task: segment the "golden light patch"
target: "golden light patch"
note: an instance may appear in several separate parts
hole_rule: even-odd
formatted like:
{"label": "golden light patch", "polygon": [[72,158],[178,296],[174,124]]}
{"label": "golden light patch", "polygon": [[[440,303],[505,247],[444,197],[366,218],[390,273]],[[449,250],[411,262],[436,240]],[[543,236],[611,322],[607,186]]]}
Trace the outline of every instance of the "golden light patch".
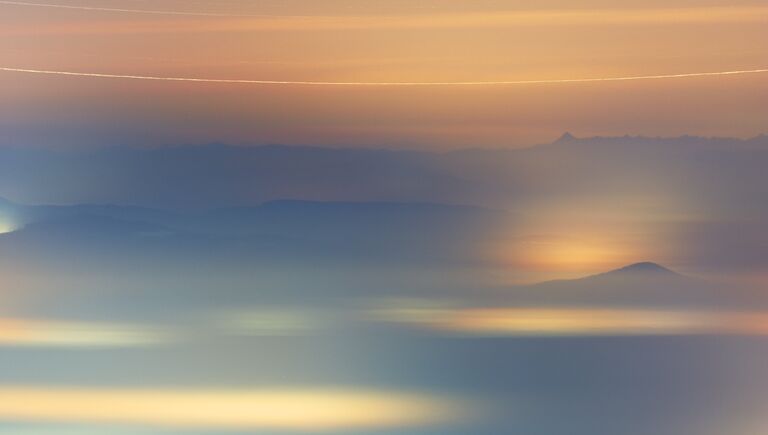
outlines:
{"label": "golden light patch", "polygon": [[253,391],[173,390],[67,389],[14,388],[0,388],[0,419],[25,420],[52,422],[145,425],[163,427],[214,429],[318,431],[420,426],[437,424],[456,419],[463,409],[456,401],[424,395],[375,391],[333,390],[275,390]]}
{"label": "golden light patch", "polygon": [[768,334],[768,312],[726,312],[695,310],[670,310],[599,307],[571,308],[532,307],[527,308],[473,309],[412,309],[404,308],[377,311],[376,316],[380,320],[403,324],[447,334],[487,336],[612,336],[635,335],[683,335],[706,334],[761,335]]}
{"label": "golden light patch", "polygon": [[607,309],[566,309],[532,308],[528,309],[469,310],[457,313],[450,318],[437,324],[438,328],[469,333],[552,335],[599,335],[668,334],[698,332],[714,323],[710,314],[666,311]]}

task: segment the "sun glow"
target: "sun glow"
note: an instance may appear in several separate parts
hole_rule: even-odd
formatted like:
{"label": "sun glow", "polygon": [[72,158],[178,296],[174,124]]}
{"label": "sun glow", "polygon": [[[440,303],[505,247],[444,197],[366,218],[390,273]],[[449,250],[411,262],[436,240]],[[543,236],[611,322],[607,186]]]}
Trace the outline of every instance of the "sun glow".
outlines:
{"label": "sun glow", "polygon": [[570,270],[579,270],[616,263],[621,256],[620,250],[606,243],[591,242],[578,240],[536,241],[528,244],[529,249],[526,256],[527,263],[534,268],[542,268],[555,267]]}
{"label": "sun glow", "polygon": [[492,258],[504,267],[510,267],[516,270],[524,270],[526,274],[522,280],[520,272],[516,274],[517,282],[534,282],[551,279],[567,279],[607,270],[632,262],[638,258],[644,258],[645,252],[640,248],[615,240],[598,235],[593,235],[585,233],[583,237],[571,237],[559,235],[545,235],[506,239],[501,243],[493,246],[490,254]]}

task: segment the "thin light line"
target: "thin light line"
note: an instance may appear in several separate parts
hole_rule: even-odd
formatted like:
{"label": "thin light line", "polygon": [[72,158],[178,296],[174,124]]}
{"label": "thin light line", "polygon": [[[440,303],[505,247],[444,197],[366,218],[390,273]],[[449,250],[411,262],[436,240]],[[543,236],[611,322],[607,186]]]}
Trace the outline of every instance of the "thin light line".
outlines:
{"label": "thin light line", "polygon": [[275,18],[305,18],[310,16],[284,15],[252,14],[218,13],[210,12],[174,11],[114,8],[68,5],[41,3],[34,3],[5,0],[0,0],[0,4],[6,5],[19,6],[49,8],[109,12],[163,15],[197,16],[218,17],[252,17]]}
{"label": "thin light line", "polygon": [[741,70],[729,71],[636,76],[592,78],[528,80],[502,81],[467,81],[445,82],[344,82],[310,81],[268,80],[234,79],[150,76],[63,71],[0,67],[0,71],[36,74],[120,79],[189,82],[271,85],[326,86],[465,86],[531,85],[542,84],[555,84],[651,80],[716,76],[723,76],[768,73],[768,69]]}

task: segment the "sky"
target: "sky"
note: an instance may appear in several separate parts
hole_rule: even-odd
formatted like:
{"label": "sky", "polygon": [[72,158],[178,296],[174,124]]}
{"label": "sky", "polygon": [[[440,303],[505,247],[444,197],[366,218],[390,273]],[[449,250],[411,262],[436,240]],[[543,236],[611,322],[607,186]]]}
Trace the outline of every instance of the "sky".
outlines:
{"label": "sky", "polygon": [[765,433],[768,397],[767,198],[768,136],[768,3],[758,0],[0,0],[0,434],[235,435],[243,434],[470,435],[520,433],[532,435],[750,435]]}
{"label": "sky", "polygon": [[[50,2],[37,6],[0,3],[1,67],[125,75],[255,80],[349,82],[456,82],[564,80],[767,69],[765,44],[768,10],[761,1],[551,1],[541,2],[503,1],[383,2],[377,1],[197,2],[100,1]],[[647,81],[402,88],[274,85],[151,82],[87,77],[46,76],[2,71],[2,144],[74,146],[114,144],[157,145],[200,143],[321,145],[446,149],[474,147],[518,147],[549,142],[567,130],[581,136],[637,134],[667,136],[686,135],[750,137],[764,132],[766,86],[763,74],[699,77]]]}

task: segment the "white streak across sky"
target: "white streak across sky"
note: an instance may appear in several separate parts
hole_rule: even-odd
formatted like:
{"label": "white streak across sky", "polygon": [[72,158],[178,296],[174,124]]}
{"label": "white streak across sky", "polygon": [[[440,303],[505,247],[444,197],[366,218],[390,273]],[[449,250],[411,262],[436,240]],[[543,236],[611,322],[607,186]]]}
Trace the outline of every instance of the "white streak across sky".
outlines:
{"label": "white streak across sky", "polygon": [[0,67],[0,71],[33,74],[97,78],[184,82],[222,83],[235,84],[268,85],[303,86],[347,86],[392,87],[398,86],[405,87],[430,86],[488,86],[557,84],[653,80],[721,76],[726,76],[768,73],[768,69],[736,70],[728,71],[651,75],[585,78],[547,79],[531,80],[489,81],[421,82],[396,82],[306,81],[274,80],[236,79],[212,78],[179,77],[134,75],[48,70],[31,69],[8,67]]}

